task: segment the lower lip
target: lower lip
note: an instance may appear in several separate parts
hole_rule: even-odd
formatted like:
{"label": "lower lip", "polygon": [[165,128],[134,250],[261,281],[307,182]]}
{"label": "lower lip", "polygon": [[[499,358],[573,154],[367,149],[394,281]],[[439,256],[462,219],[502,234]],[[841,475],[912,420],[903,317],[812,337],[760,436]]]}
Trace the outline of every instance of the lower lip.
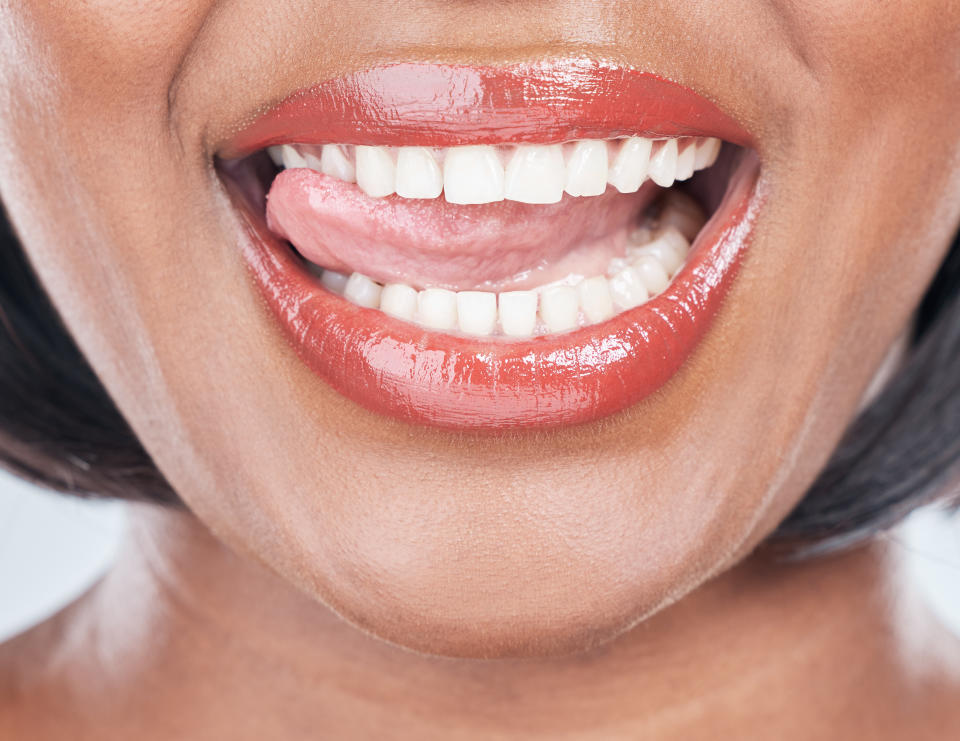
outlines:
{"label": "lower lip", "polygon": [[589,422],[625,409],[662,387],[674,376],[706,334],[732,283],[748,246],[761,204],[757,186],[760,165],[752,152],[744,157],[716,214],[698,236],[685,267],[663,294],[610,320],[561,335],[539,337],[526,341],[478,340],[434,332],[355,305],[325,290],[286,244],[271,234],[257,208],[239,193],[233,193],[250,235],[242,251],[261,295],[289,342],[307,365],[342,395],[373,411],[410,423],[465,430],[553,427]]}

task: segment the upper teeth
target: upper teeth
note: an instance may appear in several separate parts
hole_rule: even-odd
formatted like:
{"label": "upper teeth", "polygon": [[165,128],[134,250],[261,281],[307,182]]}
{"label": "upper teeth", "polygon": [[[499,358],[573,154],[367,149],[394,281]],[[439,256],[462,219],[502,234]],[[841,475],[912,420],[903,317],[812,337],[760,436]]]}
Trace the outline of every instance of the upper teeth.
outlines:
{"label": "upper teeth", "polygon": [[274,163],[285,168],[309,168],[338,179],[355,183],[369,196],[379,198],[394,194],[406,198],[437,198],[442,194],[449,203],[478,204],[509,200],[535,204],[557,203],[566,193],[572,196],[602,195],[608,183],[623,193],[636,192],[647,179],[667,188],[676,180],[687,180],[696,171],[713,165],[720,151],[721,141],[715,138],[687,138],[656,140],[640,137],[631,137],[612,141],[580,140],[562,145],[476,145],[445,148],[332,145],[284,145],[267,150]]}

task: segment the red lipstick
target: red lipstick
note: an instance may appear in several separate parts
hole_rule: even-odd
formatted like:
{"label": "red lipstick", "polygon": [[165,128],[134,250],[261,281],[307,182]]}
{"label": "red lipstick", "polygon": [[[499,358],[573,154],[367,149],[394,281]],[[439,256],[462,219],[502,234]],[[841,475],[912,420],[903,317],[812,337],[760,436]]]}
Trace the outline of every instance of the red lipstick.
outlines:
{"label": "red lipstick", "polygon": [[[523,340],[473,339],[432,331],[353,304],[321,287],[292,249],[265,227],[262,204],[230,187],[248,229],[242,250],[255,282],[282,331],[303,361],[338,392],[369,409],[408,422],[460,429],[494,429],[553,426],[588,422],[631,406],[664,385],[683,364],[706,333],[736,275],[760,209],[758,158],[746,151],[717,211],[697,238],[686,266],[665,292],[645,304],[601,323],[563,334]],[[470,143],[529,142],[543,143],[634,135],[657,137],[686,135],[713,136],[748,145],[752,137],[712,103],[681,86],[658,77],[600,63],[578,60],[498,68],[405,64],[364,71],[293,94],[239,135],[223,152],[235,156],[283,142],[443,146]]]}
{"label": "red lipstick", "polygon": [[295,141],[303,143],[335,142],[348,144],[446,146],[524,142],[548,144],[583,138],[714,136],[739,145],[751,146],[751,135],[707,99],[682,86],[658,76],[594,60],[576,59],[494,67],[409,63],[377,67],[332,80],[292,94],[234,138],[221,154],[226,158],[240,156],[265,147]]}

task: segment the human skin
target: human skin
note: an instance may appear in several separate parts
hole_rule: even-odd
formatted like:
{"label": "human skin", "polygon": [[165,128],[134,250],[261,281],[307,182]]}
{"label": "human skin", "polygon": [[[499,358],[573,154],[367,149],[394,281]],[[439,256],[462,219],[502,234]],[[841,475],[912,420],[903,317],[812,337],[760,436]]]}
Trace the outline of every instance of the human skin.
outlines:
{"label": "human skin", "polygon": [[[338,694],[308,667],[351,646],[351,683],[369,702],[353,718],[412,706],[464,738],[485,733],[479,718],[510,715],[514,736],[563,719],[497,690],[501,685],[546,687],[547,677],[572,694],[603,677],[621,683],[604,698],[626,712],[619,734],[642,728],[650,736],[706,737],[720,716],[745,738],[769,717],[746,717],[771,676],[779,677],[796,718],[817,701],[806,685],[812,673],[890,714],[875,730],[896,738],[897,723],[942,722],[951,686],[939,673],[919,706],[905,689],[910,667],[893,659],[898,638],[884,609],[845,623],[857,598],[879,599],[889,580],[880,548],[812,567],[773,569],[759,555],[741,563],[799,500],[832,450],[889,347],[903,331],[948,246],[960,216],[957,11],[945,0],[908,8],[891,4],[738,2],[338,3],[96,0],[75,5],[23,0],[0,3],[3,98],[0,195],[39,275],[94,369],[192,515],[141,514],[127,564],[74,610],[7,651],[13,667],[55,645],[72,668],[96,673],[90,653],[62,648],[72,620],[79,630],[122,619],[123,590],[154,583],[150,636],[170,636],[169,660],[155,666],[121,641],[113,655],[142,681],[124,689],[171,703],[181,656],[195,675],[266,678],[288,666],[280,659],[251,665],[247,653],[267,631],[279,637],[255,653],[285,655],[289,635],[311,644],[296,664],[310,676],[276,697],[247,683],[236,694],[200,681],[201,701],[180,713],[185,728],[215,721],[212,706],[259,707],[262,735],[296,738],[312,725],[289,710],[303,692],[324,724]],[[323,384],[289,348],[255,293],[238,248],[240,225],[211,164],[221,142],[258,107],[356,68],[397,60],[488,64],[581,53],[656,72],[708,96],[755,135],[767,197],[748,257],[708,336],[669,384],[622,414],[579,427],[475,436],[404,424],[362,410]],[[697,677],[724,678],[726,647],[745,672],[734,701],[704,690],[700,710],[664,719],[653,703],[637,708],[636,692],[667,698],[671,665],[684,665],[686,694],[697,695]],[[758,666],[759,657],[781,656],[797,637],[787,616],[823,614],[872,639],[854,647],[834,635],[811,639],[810,664]],[[68,673],[39,671],[40,703],[76,691]],[[243,647],[203,640],[208,618],[251,638]],[[210,578],[208,609],[163,608],[193,604],[200,573]],[[440,664],[365,637],[355,628],[417,652],[463,658]],[[770,589],[779,590],[784,612],[770,615],[757,607]],[[556,726],[587,735],[589,714],[621,716],[597,702],[579,726]],[[378,689],[378,682],[403,665],[411,682]],[[864,682],[824,666],[857,666],[877,681]],[[158,709],[132,702],[130,728]],[[459,691],[475,699],[476,708],[447,706]],[[505,657],[504,664],[479,663],[475,657]]]}

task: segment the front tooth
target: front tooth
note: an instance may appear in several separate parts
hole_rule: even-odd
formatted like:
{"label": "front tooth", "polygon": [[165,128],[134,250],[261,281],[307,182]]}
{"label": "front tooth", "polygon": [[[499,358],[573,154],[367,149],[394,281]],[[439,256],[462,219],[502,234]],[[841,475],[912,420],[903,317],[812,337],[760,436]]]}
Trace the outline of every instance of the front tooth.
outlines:
{"label": "front tooth", "polygon": [[558,203],[562,198],[566,175],[562,147],[558,145],[519,145],[510,160],[505,173],[505,199],[532,204],[545,204]]}
{"label": "front tooth", "polygon": [[385,197],[395,192],[396,167],[390,153],[385,147],[373,146],[356,146],[356,177],[358,186],[369,196],[376,198]]}
{"label": "front tooth", "polygon": [[433,155],[429,149],[422,147],[402,147],[398,151],[396,177],[396,191],[398,195],[405,198],[424,199],[436,199],[441,193],[444,185],[441,171]]}
{"label": "front tooth", "polygon": [[689,248],[689,244],[684,236],[674,227],[668,227],[651,242],[634,250],[630,250],[635,256],[650,255],[659,260],[669,275],[673,276],[679,269],[685,261]]}
{"label": "front tooth", "polygon": [[695,170],[695,161],[697,149],[695,142],[690,141],[683,150],[678,153],[675,179],[678,181],[684,181],[692,177]]}
{"label": "front tooth", "polygon": [[384,285],[380,299],[380,310],[391,316],[409,321],[413,320],[417,310],[418,292],[409,285],[396,283]]}
{"label": "front tooth", "polygon": [[615,275],[609,282],[611,295],[615,303],[624,310],[636,307],[648,300],[649,294],[638,270],[632,267],[628,267]]}
{"label": "front tooth", "polygon": [[651,255],[642,255],[633,262],[632,266],[639,274],[650,296],[654,296],[660,294],[669,284],[670,278],[661,262],[655,257]]}
{"label": "front tooth", "polygon": [[334,144],[326,144],[321,148],[320,169],[322,173],[340,180],[350,183],[356,182],[356,168],[341,146]]}
{"label": "front tooth", "polygon": [[348,276],[344,274],[330,270],[323,270],[321,278],[321,282],[326,288],[332,292],[342,295],[348,281]]}
{"label": "front tooth", "polygon": [[697,152],[695,158],[695,169],[699,170],[707,168],[711,166],[715,163],[721,149],[722,141],[717,138],[707,138],[700,142],[697,148]]}
{"label": "front tooth", "polygon": [[268,155],[275,166],[280,167],[284,167],[282,146],[272,146],[267,148]]}
{"label": "front tooth", "polygon": [[499,294],[499,317],[502,332],[507,336],[516,337],[530,337],[535,331],[538,297],[535,291],[511,291]]}
{"label": "front tooth", "polygon": [[624,140],[609,170],[608,179],[610,183],[622,193],[629,193],[636,192],[647,177],[652,147],[651,140],[640,137],[632,137]]}
{"label": "front tooth", "polygon": [[447,289],[429,288],[419,292],[418,297],[418,321],[429,328],[439,330],[451,330],[457,327],[457,302],[456,293]]}
{"label": "front tooth", "polygon": [[540,297],[540,314],[548,330],[555,333],[571,330],[578,325],[578,317],[579,305],[577,288],[570,286],[553,286],[542,291]]}
{"label": "front tooth", "polygon": [[649,176],[659,186],[667,188],[673,184],[677,171],[678,147],[676,139],[669,139],[662,143],[656,152],[651,155],[649,167]]}
{"label": "front tooth", "polygon": [[354,272],[347,281],[344,290],[344,297],[356,305],[367,308],[378,308],[380,304],[380,299],[382,287],[377,283],[366,276],[356,272]]}
{"label": "front tooth", "polygon": [[461,331],[473,335],[484,336],[492,334],[496,326],[497,314],[496,294],[490,292],[470,291],[463,291],[456,294],[458,323]]}
{"label": "front tooth", "polygon": [[608,280],[603,276],[594,276],[581,282],[578,287],[580,304],[588,321],[596,323],[606,320],[615,314]]}
{"label": "front tooth", "polygon": [[567,164],[567,177],[565,187],[566,192],[572,196],[596,196],[601,195],[606,191],[609,171],[608,150],[606,141],[590,140],[580,140],[574,145]]}
{"label": "front tooth", "polygon": [[283,165],[286,169],[290,169],[303,168],[307,167],[306,161],[292,145],[282,145],[281,150]]}
{"label": "front tooth", "polygon": [[504,200],[505,177],[504,169],[497,152],[492,146],[484,145],[453,147],[447,151],[444,161],[444,190],[445,198],[448,202],[458,204],[480,204]]}

